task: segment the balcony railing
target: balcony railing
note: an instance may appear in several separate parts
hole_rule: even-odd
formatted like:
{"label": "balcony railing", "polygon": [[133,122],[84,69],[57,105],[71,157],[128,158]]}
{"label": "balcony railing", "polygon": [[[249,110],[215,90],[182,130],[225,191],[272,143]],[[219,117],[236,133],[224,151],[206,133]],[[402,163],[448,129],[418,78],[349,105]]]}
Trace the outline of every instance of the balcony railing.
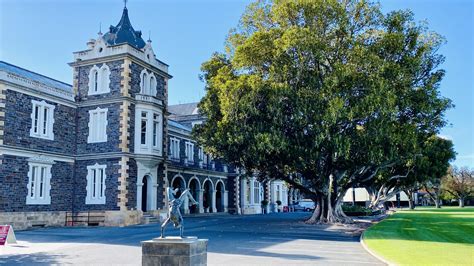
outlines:
{"label": "balcony railing", "polygon": [[136,94],[135,98],[138,102],[139,101],[150,103],[161,105],[163,105],[163,101],[152,96],[148,95],[140,94]]}

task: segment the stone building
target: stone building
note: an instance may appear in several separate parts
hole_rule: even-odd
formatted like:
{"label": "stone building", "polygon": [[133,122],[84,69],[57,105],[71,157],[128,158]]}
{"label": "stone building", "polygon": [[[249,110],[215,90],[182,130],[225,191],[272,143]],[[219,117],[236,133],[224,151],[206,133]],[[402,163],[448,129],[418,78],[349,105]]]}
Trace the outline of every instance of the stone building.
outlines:
{"label": "stone building", "polygon": [[[228,212],[241,214],[261,212],[264,186],[254,179],[242,178],[241,172],[206,154],[191,137],[192,126],[205,121],[199,114],[195,103],[184,106],[168,106],[168,80],[173,77],[168,73],[168,65],[156,58],[150,40],[145,42],[140,31],[134,30],[125,7],[121,18],[117,26],[110,26],[109,31],[89,41],[86,50],[75,52],[73,62],[69,63],[73,70],[73,81],[70,85],[5,62],[0,62],[0,224],[12,224],[19,229],[35,226],[56,226],[80,224],[127,225],[143,222],[144,216],[160,216],[166,204],[165,188],[169,186],[189,190],[200,206],[183,205],[183,213],[209,213]],[[285,198],[283,185],[280,181],[278,192],[267,192],[265,197],[271,201],[272,197]],[[80,219],[86,217],[87,223]]]}

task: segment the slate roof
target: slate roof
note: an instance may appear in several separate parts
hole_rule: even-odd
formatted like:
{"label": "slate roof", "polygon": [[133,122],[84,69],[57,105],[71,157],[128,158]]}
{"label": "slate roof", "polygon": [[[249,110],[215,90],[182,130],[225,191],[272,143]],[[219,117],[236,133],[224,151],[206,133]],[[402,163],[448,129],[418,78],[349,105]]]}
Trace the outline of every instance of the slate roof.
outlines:
{"label": "slate roof", "polygon": [[37,73],[31,71],[17,66],[0,60],[0,70],[19,76],[41,83],[48,86],[63,90],[68,92],[72,92],[72,85],[59,81]]}
{"label": "slate roof", "polygon": [[169,125],[174,127],[180,129],[191,132],[192,130],[192,128],[184,125],[176,121],[169,119],[168,118],[168,123]]}
{"label": "slate roof", "polygon": [[194,103],[190,103],[174,105],[169,105],[168,108],[169,112],[175,115],[181,116],[182,115],[195,115],[199,114],[198,111],[198,103],[196,102]]}
{"label": "slate roof", "polygon": [[104,41],[109,45],[115,45],[127,43],[132,46],[136,48],[141,49],[145,46],[145,42],[140,35],[142,35],[141,31],[135,31],[132,26],[128,15],[128,11],[126,6],[123,11],[122,17],[117,26],[110,26],[109,31],[103,37]]}

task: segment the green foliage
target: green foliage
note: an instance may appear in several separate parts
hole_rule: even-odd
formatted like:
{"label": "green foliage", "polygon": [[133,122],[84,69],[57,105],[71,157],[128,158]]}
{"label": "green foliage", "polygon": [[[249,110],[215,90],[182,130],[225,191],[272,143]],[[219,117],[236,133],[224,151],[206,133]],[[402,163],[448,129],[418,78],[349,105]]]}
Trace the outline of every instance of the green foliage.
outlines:
{"label": "green foliage", "polygon": [[372,213],[372,209],[363,207],[364,206],[354,205],[348,205],[344,204],[343,206],[342,204],[342,208],[345,213],[352,213],[350,212],[357,213],[364,213],[368,215],[369,215]]}
{"label": "green foliage", "polygon": [[266,200],[262,200],[261,203],[262,206],[266,206],[270,203]]}
{"label": "green foliage", "polygon": [[443,177],[441,181],[441,185],[443,192],[443,198],[446,200],[456,199],[457,200],[464,200],[474,195],[474,170],[466,167],[462,168],[453,167],[449,169],[448,173]]}
{"label": "green foliage", "polygon": [[[410,11],[396,11],[383,15],[379,6],[365,1],[276,0],[272,1],[258,1],[250,5],[242,16],[238,27],[230,32],[226,45],[227,54],[215,54],[202,65],[202,79],[206,85],[206,95],[199,104],[200,112],[209,120],[195,128],[195,136],[208,152],[249,171],[287,180],[291,185],[297,185],[297,172],[305,177],[306,183],[302,185],[308,193],[334,191],[353,182],[362,169],[376,169],[381,165],[395,162],[405,167],[412,165],[424,142],[445,124],[444,111],[451,106],[450,100],[440,96],[438,88],[445,71],[437,68],[445,59],[436,52],[444,40],[421,24],[416,23]],[[342,176],[334,186],[328,188],[329,175]]]}

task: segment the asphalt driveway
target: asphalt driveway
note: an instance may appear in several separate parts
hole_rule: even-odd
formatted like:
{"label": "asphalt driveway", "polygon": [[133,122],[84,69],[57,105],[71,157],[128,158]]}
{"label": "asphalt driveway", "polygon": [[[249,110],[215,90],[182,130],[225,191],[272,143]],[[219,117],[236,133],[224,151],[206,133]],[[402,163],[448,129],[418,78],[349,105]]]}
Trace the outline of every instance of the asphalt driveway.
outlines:
{"label": "asphalt driveway", "polygon": [[[341,228],[307,225],[301,222],[308,214],[304,213],[280,213],[267,215],[203,217],[196,217],[186,218],[185,235],[209,239],[208,254],[208,265],[350,265],[382,265],[382,263],[365,251],[359,243],[359,237],[340,230]],[[140,242],[159,236],[159,224],[150,224],[137,226],[121,227],[46,228],[27,231],[15,232],[20,244],[0,248],[0,264],[14,265],[53,264],[141,265],[141,251]],[[169,227],[168,235],[179,234]]]}

